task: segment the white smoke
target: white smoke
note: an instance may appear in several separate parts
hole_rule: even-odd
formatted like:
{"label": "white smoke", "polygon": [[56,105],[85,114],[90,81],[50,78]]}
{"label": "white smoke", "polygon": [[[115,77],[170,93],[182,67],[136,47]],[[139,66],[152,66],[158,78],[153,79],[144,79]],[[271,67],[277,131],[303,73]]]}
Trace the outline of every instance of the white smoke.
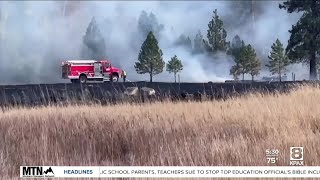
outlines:
{"label": "white smoke", "polygon": [[[118,2],[110,1],[70,1],[14,1],[0,1],[1,10],[0,29],[1,33],[0,66],[1,75],[0,84],[31,83],[49,83],[66,82],[60,78],[60,62],[66,59],[79,59],[82,42],[82,38],[92,17],[95,16],[99,24],[106,43],[108,57],[114,65],[127,70],[129,80],[148,80],[148,75],[140,75],[135,72],[134,63],[137,59],[139,50],[133,47],[133,43],[137,41],[137,31],[138,21],[141,11],[152,12],[156,15],[160,24],[164,24],[165,28],[158,43],[164,54],[163,58],[167,63],[174,54],[183,61],[184,69],[181,73],[181,81],[196,82],[219,81],[232,78],[229,74],[229,70],[233,63],[231,57],[220,55],[213,59],[204,55],[194,55],[182,48],[172,46],[173,42],[183,33],[193,39],[199,29],[206,38],[207,24],[212,19],[212,10],[217,9],[219,16],[226,22],[232,10],[226,1],[179,1],[175,2],[169,1],[122,1]],[[271,45],[278,37],[285,46],[289,36],[288,31],[297,20],[300,15],[289,14],[277,7],[280,2],[270,1],[264,8],[263,14],[256,17],[255,31],[254,35],[248,33],[251,26],[247,24],[237,28],[226,27],[228,34],[227,38],[230,42],[235,34],[239,34],[241,38],[248,43],[252,43],[256,49],[266,49],[266,54],[261,55],[265,59]],[[168,73],[164,69],[163,73],[155,76],[153,81],[173,81],[173,75]]]}

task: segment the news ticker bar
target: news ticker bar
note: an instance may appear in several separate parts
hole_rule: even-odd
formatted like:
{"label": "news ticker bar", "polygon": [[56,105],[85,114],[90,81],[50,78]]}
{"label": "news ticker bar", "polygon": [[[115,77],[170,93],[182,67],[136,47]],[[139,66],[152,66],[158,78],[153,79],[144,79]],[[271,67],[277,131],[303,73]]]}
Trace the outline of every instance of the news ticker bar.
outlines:
{"label": "news ticker bar", "polygon": [[112,178],[152,178],[150,177],[159,178],[174,178],[213,177],[247,177],[245,178],[254,177],[282,177],[287,178],[310,177],[320,177],[320,166],[20,166],[20,177],[46,177],[81,178],[86,178],[90,177],[95,178],[107,177]]}

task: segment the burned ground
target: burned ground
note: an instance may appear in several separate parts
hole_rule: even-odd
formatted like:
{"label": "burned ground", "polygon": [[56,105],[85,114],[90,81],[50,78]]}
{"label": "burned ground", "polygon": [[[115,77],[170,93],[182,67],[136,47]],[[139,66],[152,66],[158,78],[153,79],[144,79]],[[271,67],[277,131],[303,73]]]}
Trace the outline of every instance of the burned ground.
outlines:
{"label": "burned ground", "polygon": [[[85,104],[90,104],[94,103],[103,104],[114,104],[120,102],[128,102],[129,100],[137,102],[143,102],[147,100],[159,101],[170,100],[174,101],[185,100],[193,100],[200,101],[205,99],[208,100],[218,100],[225,99],[236,96],[242,96],[254,92],[264,93],[287,92],[298,85],[307,84],[318,84],[318,82],[284,82],[280,83],[276,82],[270,83],[265,82],[229,83],[165,83],[155,82],[151,83],[147,82],[135,82],[119,83],[103,83],[81,84],[50,84],[28,85],[16,85],[0,86],[0,107],[11,106],[15,106],[24,105],[29,106],[70,103]],[[124,96],[124,90],[129,87],[137,87],[140,89],[143,87],[148,87],[154,89],[156,93],[152,97],[143,97],[139,96],[134,98]]]}

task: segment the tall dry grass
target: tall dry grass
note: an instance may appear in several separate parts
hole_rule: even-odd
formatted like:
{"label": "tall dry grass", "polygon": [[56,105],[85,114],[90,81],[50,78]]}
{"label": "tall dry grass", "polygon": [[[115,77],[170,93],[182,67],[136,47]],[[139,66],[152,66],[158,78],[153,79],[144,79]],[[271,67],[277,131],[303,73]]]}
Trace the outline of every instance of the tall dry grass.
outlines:
{"label": "tall dry grass", "polygon": [[305,150],[305,165],[320,165],[320,88],[301,87],[291,93],[282,95],[271,95],[253,94],[246,97],[231,99],[225,101],[181,103],[161,103],[138,105],[132,105],[126,104],[106,107],[100,106],[41,107],[33,108],[11,109],[0,114],[0,174],[4,177],[18,176],[20,165],[50,165],[54,166],[97,165],[105,166],[112,165],[170,165],[174,166],[185,165],[189,166],[252,165],[267,165],[265,150],[269,148],[280,149],[278,165],[289,165],[289,146],[303,146]]}

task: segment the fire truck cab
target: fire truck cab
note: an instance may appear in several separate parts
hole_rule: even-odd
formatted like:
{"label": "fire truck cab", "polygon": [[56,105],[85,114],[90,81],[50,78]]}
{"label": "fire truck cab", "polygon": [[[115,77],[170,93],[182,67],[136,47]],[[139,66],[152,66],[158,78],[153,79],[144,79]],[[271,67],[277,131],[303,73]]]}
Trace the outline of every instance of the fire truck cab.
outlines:
{"label": "fire truck cab", "polygon": [[68,60],[62,62],[62,78],[65,79],[70,79],[72,83],[80,82],[81,83],[85,83],[89,81],[101,81],[103,82],[108,81],[117,82],[118,80],[121,76],[121,71],[119,68],[113,67],[111,63],[107,60],[99,60],[101,61],[93,60]]}

